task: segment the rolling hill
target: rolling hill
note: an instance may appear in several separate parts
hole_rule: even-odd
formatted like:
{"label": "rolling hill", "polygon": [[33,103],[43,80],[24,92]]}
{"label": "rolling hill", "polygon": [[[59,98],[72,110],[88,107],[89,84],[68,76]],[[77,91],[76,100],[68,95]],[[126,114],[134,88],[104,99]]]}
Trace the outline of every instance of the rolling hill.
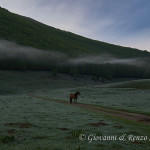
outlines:
{"label": "rolling hill", "polygon": [[0,38],[3,39],[15,42],[19,44],[36,48],[40,49],[57,51],[60,52],[64,52],[70,55],[71,56],[76,56],[80,54],[110,54],[120,58],[144,57],[150,57],[150,53],[146,51],[139,51],[141,50],[131,48],[123,47],[107,43],[86,38],[75,34],[57,29],[53,27],[48,26],[32,19],[27,17],[22,16],[12,13],[5,9],[1,8],[0,9]]}
{"label": "rolling hill", "polygon": [[[150,69],[149,65],[150,59],[150,53],[147,51],[143,51],[136,49],[125,47],[115,45],[103,42],[90,39],[73,33],[60,30],[49,26],[27,17],[22,16],[10,12],[4,8],[0,8],[0,53],[0,69],[15,70],[52,70],[56,75],[56,72],[60,72],[69,74],[74,77],[80,74],[89,74],[95,76],[94,79],[98,80],[100,77],[110,79],[117,77],[142,78],[150,78]],[[75,60],[77,62],[81,62],[86,59],[87,64],[75,64],[69,63],[64,65],[64,64],[61,60],[63,59],[69,62],[70,58]],[[97,57],[96,56],[100,57],[98,60],[106,62],[104,55],[108,55],[112,57],[110,60],[105,63],[91,63],[87,60],[97,61]],[[65,54],[67,57],[67,59],[61,57],[57,58],[56,62],[55,58],[51,59],[54,55],[53,53]],[[140,65],[140,59],[144,59],[144,64]],[[12,52],[16,52],[13,58],[12,56]],[[3,47],[7,47],[7,51],[3,48]],[[3,57],[5,52],[5,56],[10,56],[8,57]],[[11,45],[10,41],[15,43],[12,44]],[[90,58],[86,56],[94,56]],[[46,58],[47,55],[51,58]],[[23,53],[19,52],[23,51]]]}

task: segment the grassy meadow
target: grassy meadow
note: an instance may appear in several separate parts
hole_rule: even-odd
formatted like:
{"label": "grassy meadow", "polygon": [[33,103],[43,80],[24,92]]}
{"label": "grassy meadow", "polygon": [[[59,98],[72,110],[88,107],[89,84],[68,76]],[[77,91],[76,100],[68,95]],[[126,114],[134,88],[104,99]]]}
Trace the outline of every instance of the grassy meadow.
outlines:
{"label": "grassy meadow", "polygon": [[[131,135],[150,136],[150,126],[148,125],[127,120],[118,117],[114,117],[104,114],[97,113],[79,108],[73,106],[77,104],[69,105],[55,102],[55,99],[67,101],[69,102],[69,94],[79,90],[81,94],[79,97],[78,102],[114,109],[125,110],[127,111],[150,115],[150,111],[149,109],[150,105],[149,100],[150,102],[150,80],[130,81],[100,85],[92,83],[71,80],[63,78],[53,77],[50,72],[14,71],[0,71],[0,150],[95,150],[99,149],[104,150],[148,150],[150,145],[150,141],[129,141],[131,140],[122,141],[118,140],[114,141],[93,141],[89,144],[88,138],[84,141],[79,140],[79,135],[84,134],[87,136],[91,134],[98,136],[103,135],[116,135],[119,137],[124,134]],[[47,98],[54,99],[54,101],[39,99],[32,97],[30,93]],[[147,87],[141,85],[145,82],[143,85],[147,84]]]}

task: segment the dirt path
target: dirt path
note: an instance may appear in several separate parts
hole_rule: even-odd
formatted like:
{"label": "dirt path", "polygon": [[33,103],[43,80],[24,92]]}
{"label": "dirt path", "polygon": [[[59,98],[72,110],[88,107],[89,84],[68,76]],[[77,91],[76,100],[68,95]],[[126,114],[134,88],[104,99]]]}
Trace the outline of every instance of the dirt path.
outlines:
{"label": "dirt path", "polygon": [[101,113],[106,114],[112,116],[120,117],[121,118],[130,120],[143,123],[148,124],[150,125],[150,116],[140,114],[125,112],[127,111],[112,110],[113,109],[103,108],[98,106],[94,106],[89,104],[80,104],[82,103],[74,104],[76,103],[70,104],[71,103],[63,100],[62,100],[47,98],[39,96],[37,96],[33,94],[29,94],[28,96],[29,96],[40,99],[45,100],[61,103],[68,105],[73,105],[71,106],[78,107],[84,109],[89,110],[93,112]]}

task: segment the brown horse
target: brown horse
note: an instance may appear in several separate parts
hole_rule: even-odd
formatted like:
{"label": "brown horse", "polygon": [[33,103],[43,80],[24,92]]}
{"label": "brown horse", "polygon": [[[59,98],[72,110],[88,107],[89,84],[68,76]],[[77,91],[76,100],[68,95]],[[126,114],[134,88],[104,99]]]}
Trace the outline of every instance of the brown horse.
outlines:
{"label": "brown horse", "polygon": [[74,102],[78,103],[77,102],[78,95],[80,95],[80,92],[79,91],[74,94],[70,94],[70,103],[72,103],[72,99],[74,99]]}

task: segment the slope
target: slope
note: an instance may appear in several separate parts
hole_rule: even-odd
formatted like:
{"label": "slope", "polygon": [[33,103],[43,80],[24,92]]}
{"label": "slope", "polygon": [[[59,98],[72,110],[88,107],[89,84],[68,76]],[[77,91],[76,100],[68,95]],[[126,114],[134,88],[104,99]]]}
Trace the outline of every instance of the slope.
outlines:
{"label": "slope", "polygon": [[135,49],[124,47],[118,46],[111,44],[94,40],[89,39],[75,34],[57,29],[53,27],[48,26],[32,19],[12,13],[5,9],[1,8],[0,9],[0,38],[3,39],[16,42],[16,43],[41,49],[47,50],[51,50],[55,51],[64,52],[70,55],[71,56],[76,56],[80,54],[101,54],[105,53],[109,54],[114,55],[120,58],[145,57],[146,57],[150,56],[150,53],[146,51],[142,51]]}

